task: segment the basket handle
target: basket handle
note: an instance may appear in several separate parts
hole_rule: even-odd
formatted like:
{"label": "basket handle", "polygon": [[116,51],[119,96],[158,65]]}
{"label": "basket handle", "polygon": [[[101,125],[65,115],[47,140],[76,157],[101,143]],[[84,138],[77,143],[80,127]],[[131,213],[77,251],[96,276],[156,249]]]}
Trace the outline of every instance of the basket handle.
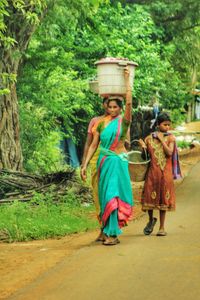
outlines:
{"label": "basket handle", "polygon": [[[147,154],[147,150],[144,148],[143,148],[145,155],[146,162],[148,159]],[[135,140],[131,140],[130,144],[131,146],[133,142],[137,142],[139,145],[139,140],[137,139],[133,139]]]}
{"label": "basket handle", "polygon": [[138,142],[139,144],[139,140],[137,139],[133,139],[133,141],[132,139],[130,143],[132,144],[134,142]]}

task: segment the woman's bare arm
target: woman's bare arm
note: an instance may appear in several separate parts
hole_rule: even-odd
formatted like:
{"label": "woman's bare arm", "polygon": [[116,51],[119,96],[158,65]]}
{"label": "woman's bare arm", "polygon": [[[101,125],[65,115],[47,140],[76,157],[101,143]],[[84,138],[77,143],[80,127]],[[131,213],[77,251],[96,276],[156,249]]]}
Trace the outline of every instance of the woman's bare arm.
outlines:
{"label": "woman's bare arm", "polygon": [[81,168],[81,177],[84,181],[87,178],[86,169],[89,163],[89,162],[94,154],[99,144],[99,133],[97,130],[94,135],[93,140],[88,150],[88,152],[85,159],[84,163]]}
{"label": "woman's bare arm", "polygon": [[126,88],[126,94],[125,101],[126,99],[125,108],[124,119],[130,122],[131,122],[132,118],[132,89],[130,83],[130,72],[128,68],[129,67],[125,68],[124,72]]}
{"label": "woman's bare arm", "polygon": [[93,140],[93,135],[92,133],[88,133],[87,136],[86,141],[84,146],[84,150],[82,160],[81,166],[83,166],[88,152],[90,146]]}
{"label": "woman's bare arm", "polygon": [[171,138],[171,140],[168,145],[166,142],[165,142],[163,134],[160,131],[157,136],[160,141],[162,144],[164,151],[167,156],[172,156],[174,148],[175,140],[175,138]]}

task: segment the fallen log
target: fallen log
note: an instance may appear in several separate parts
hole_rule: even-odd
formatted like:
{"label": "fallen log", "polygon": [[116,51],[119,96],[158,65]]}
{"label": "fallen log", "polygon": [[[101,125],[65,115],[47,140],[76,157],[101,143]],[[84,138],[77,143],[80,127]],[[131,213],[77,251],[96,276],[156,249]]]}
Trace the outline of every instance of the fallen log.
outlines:
{"label": "fallen log", "polygon": [[73,169],[70,169],[66,171],[62,171],[41,176],[39,175],[22,172],[11,171],[7,170],[1,170],[0,173],[0,185],[8,186],[13,187],[19,190],[26,190],[28,189],[40,187],[49,183],[59,183],[62,181],[64,182],[70,179],[74,176],[75,172]]}
{"label": "fallen log", "polygon": [[68,169],[70,170],[47,174],[42,176],[35,174],[5,170],[0,170],[0,204],[11,203],[16,200],[24,202],[31,201],[36,193],[44,194],[49,193],[54,201],[58,201],[62,197],[63,197],[67,194],[69,190],[80,197],[82,197],[84,202],[87,201],[91,202],[91,192],[89,188],[82,186],[73,169]]}

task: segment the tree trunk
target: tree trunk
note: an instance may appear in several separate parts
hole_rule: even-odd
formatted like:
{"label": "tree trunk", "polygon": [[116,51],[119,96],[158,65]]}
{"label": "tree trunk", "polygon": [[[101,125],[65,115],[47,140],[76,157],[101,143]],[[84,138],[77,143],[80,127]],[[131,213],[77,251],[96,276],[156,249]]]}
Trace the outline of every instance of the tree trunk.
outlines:
{"label": "tree trunk", "polygon": [[5,43],[0,49],[0,54],[1,58],[0,65],[0,93],[2,89],[5,93],[5,88],[9,93],[0,94],[0,169],[16,170],[21,171],[23,159],[20,143],[19,122],[18,104],[17,97],[15,75],[17,77],[19,66],[22,62],[22,55],[27,48],[31,37],[36,29],[36,24],[27,21],[27,16],[29,12],[34,12],[40,9],[42,10],[38,14],[38,20],[40,20],[46,11],[41,5],[41,3],[37,4],[31,3],[28,1],[24,8],[23,14],[20,8],[18,9],[16,5],[9,5],[9,15],[3,18],[6,26],[5,37],[14,39],[15,43],[8,47]]}
{"label": "tree trunk", "polygon": [[[20,143],[19,124],[18,104],[16,90],[16,86],[15,82],[4,83],[1,77],[1,87],[10,89],[10,93],[5,95],[0,96],[0,169],[17,170],[22,170],[22,163],[23,159],[22,154]],[[16,74],[18,67],[18,63],[15,63],[15,67],[11,70],[11,66],[9,63],[10,59],[6,59],[6,65],[4,59],[2,59],[2,63],[0,66],[0,73],[6,73],[10,74],[11,72]]]}
{"label": "tree trunk", "polygon": [[[2,95],[0,95],[0,169],[15,170],[22,171],[22,166],[23,159],[22,152],[20,143],[19,122],[19,117],[17,96],[16,89],[16,82],[18,70],[21,59],[20,50],[23,49],[19,42],[18,38],[18,45],[8,48],[2,47],[0,52],[1,56],[0,67],[0,88],[3,90],[8,90]],[[28,41],[28,38],[25,39]]]}

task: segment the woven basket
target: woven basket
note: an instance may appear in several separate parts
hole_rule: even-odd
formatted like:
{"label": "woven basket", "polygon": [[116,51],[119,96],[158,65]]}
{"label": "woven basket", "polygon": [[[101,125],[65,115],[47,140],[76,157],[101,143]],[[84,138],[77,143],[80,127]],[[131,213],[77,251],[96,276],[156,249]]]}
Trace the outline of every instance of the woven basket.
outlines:
{"label": "woven basket", "polygon": [[144,160],[142,157],[142,152],[133,150],[133,151],[128,152],[129,170],[131,181],[136,182],[144,181],[145,179],[146,172],[147,172],[150,161],[151,160],[147,158],[147,153],[145,149],[145,154],[146,158]]}

